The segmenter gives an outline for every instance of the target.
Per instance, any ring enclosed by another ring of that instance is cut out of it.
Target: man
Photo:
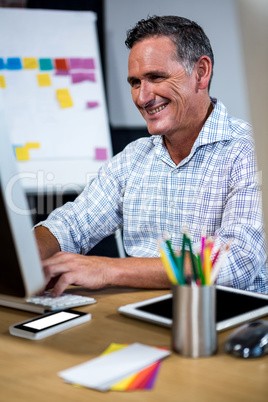
[[[266,250],[259,190],[257,182],[253,143],[249,124],[229,116],[222,102],[208,96],[213,68],[213,53],[208,39],[203,31],[196,23],[180,17],[156,17],[139,21],[127,35],[126,45],[130,48],[128,72],[128,78],[134,103],[146,121],[151,138],[139,138],[103,166],[96,178],[73,203],[69,203],[53,212],[48,219],[35,229],[48,286],[54,286],[54,295],[59,295],[68,285],[75,284],[94,289],[109,285],[151,288],[169,288],[169,281],[159,257],[157,240],[168,233],[175,249],[180,250],[182,243],[182,230],[186,227],[194,245],[198,247],[202,233],[208,236],[216,235],[218,244],[226,244],[232,238],[232,248],[217,280],[219,284],[261,292],[267,292]],[[123,227],[124,243],[129,259],[116,259],[84,255],[98,242],[115,231],[118,227]],[[190,270],[190,262],[186,261],[186,270]]]

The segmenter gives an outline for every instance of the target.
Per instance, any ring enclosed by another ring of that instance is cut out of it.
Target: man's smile
[[[149,115],[152,115],[157,113],[163,110],[168,104],[169,103],[167,103],[163,105],[151,110],[146,110]]]

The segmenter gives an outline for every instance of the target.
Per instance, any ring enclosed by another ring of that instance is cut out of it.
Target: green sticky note
[[[53,64],[51,59],[47,58],[40,58],[39,60],[39,64],[40,70],[44,71],[53,70]]]

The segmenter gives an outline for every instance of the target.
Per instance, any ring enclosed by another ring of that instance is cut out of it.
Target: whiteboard
[[[23,185],[29,193],[58,191],[56,192],[80,191],[91,177],[95,175],[102,164],[112,156],[112,150],[97,35],[95,13],[88,11],[83,12],[0,8],[0,95],[3,99],[5,113],[10,132],[14,153],[17,159]]]
[[[109,117],[112,127],[145,128],[146,123],[132,101],[130,87],[127,81],[129,50],[125,47],[126,32],[133,27],[141,19],[146,19],[148,15],[176,15],[188,18],[197,22],[204,30],[211,42],[215,58],[214,74],[211,87],[210,94],[223,102],[227,108],[229,113],[239,118],[250,121],[249,105],[243,53],[236,0],[148,0],[105,0],[105,31],[107,74],[107,97],[109,109]]]

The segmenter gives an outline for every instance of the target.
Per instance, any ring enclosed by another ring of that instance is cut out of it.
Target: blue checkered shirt
[[[217,242],[225,244],[232,237],[231,249],[217,279],[217,284],[264,293],[268,293],[266,247],[259,187],[257,177],[251,128],[248,123],[231,117],[222,103],[213,98],[214,110],[205,123],[188,156],[176,166],[172,160],[164,144],[162,136],[152,136],[148,138],[141,138],[131,143],[102,167],[93,181],[89,183],[73,203],[68,203],[52,212],[46,221],[41,223],[49,229],[58,240],[63,251],[86,254],[93,246],[119,228],[123,228],[123,239],[125,250],[129,256],[142,257],[159,257],[157,241],[167,233],[171,236],[172,245],[179,250],[182,244],[182,231],[186,227],[196,250],[200,246],[201,234],[217,236]]]

